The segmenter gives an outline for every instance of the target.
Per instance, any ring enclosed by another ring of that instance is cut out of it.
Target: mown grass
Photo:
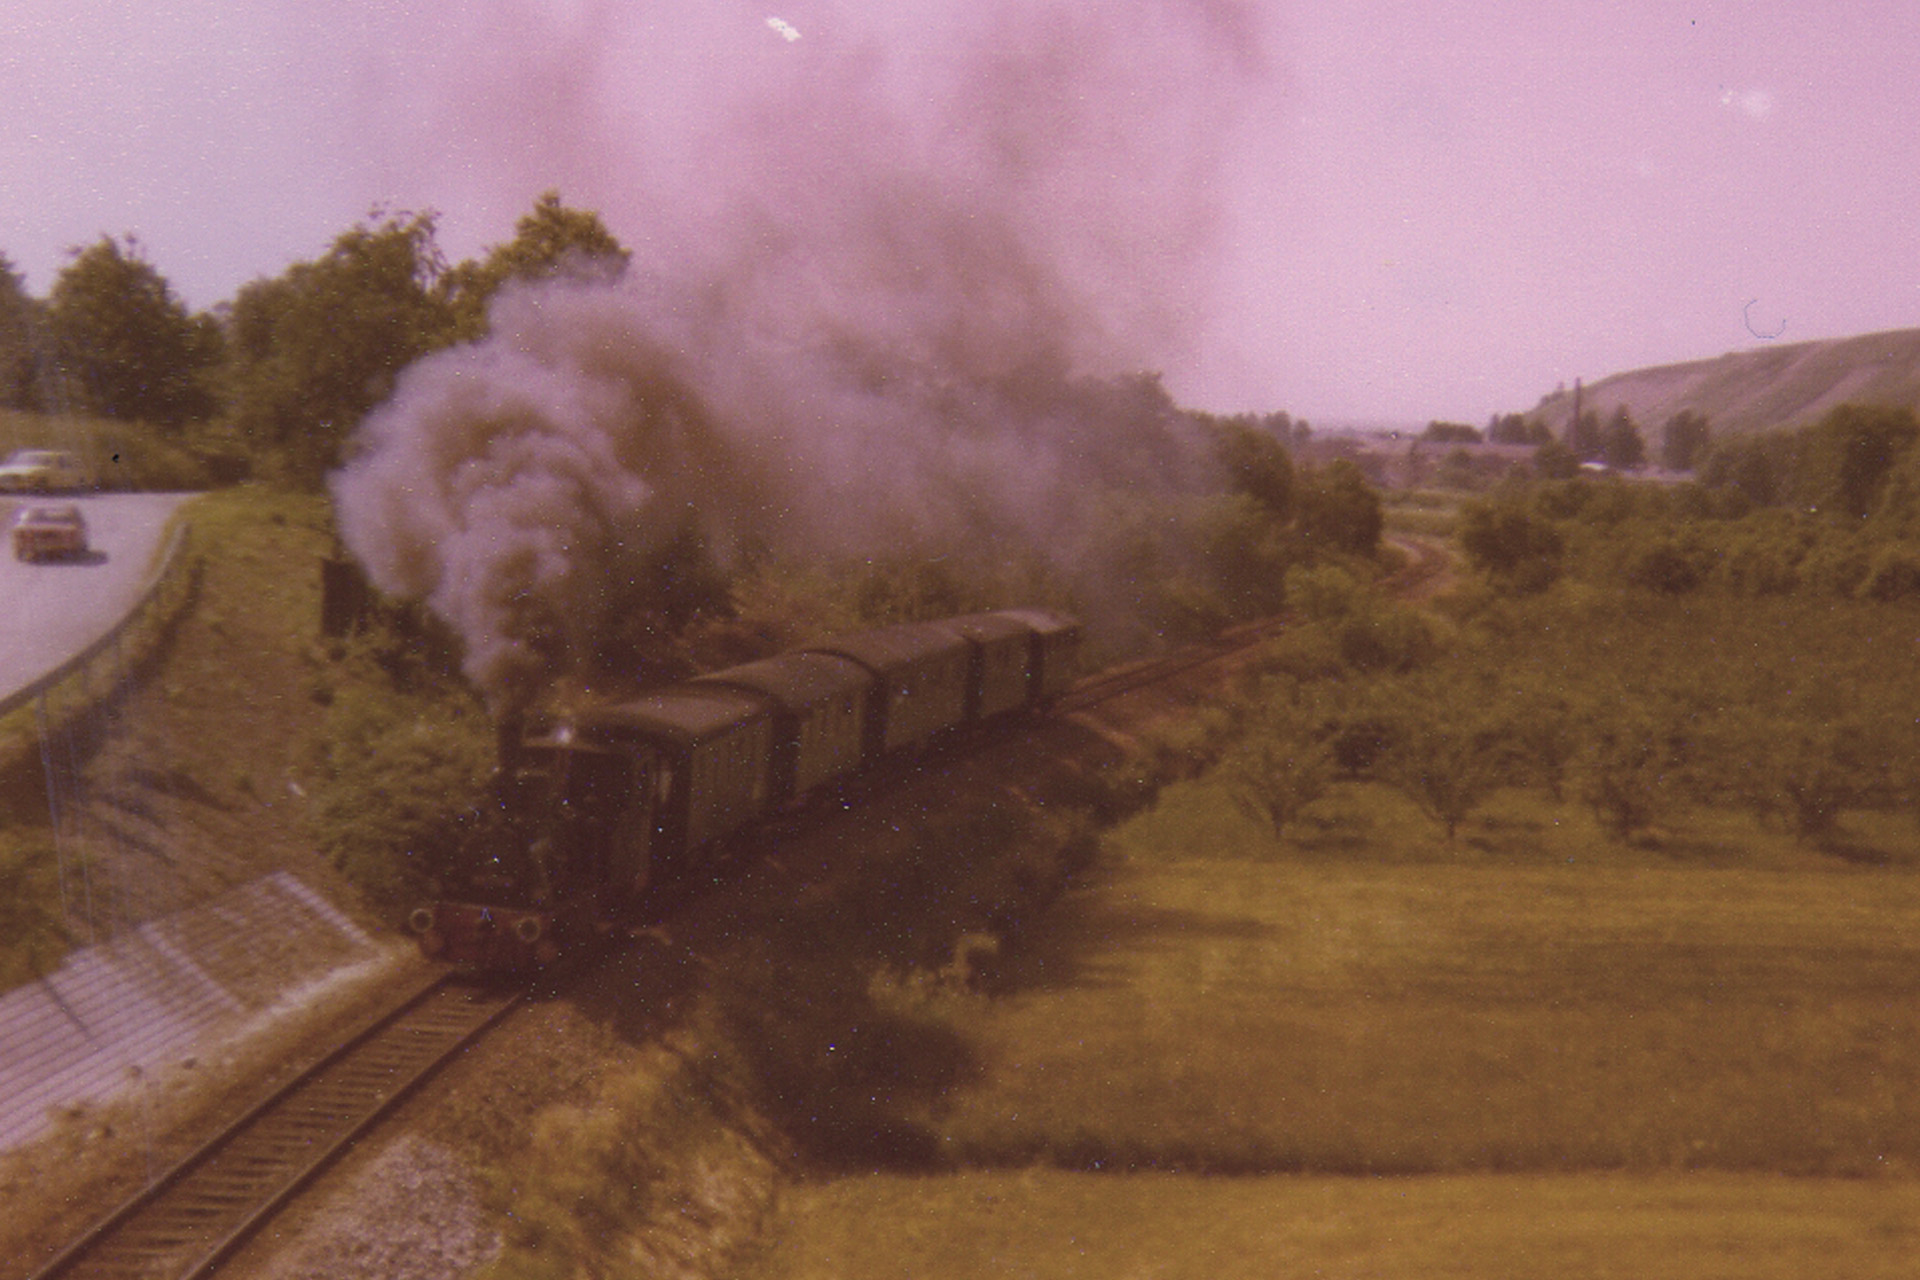
[[[1586,811],[1520,791],[1496,796],[1450,842],[1404,798],[1376,784],[1341,783],[1279,842],[1202,781],[1168,788],[1157,806],[1108,835],[1100,869],[1001,962],[994,995],[895,988],[892,997],[952,1030],[976,1067],[921,1116],[939,1152],[926,1174],[817,1179],[791,1192],[759,1272],[764,1277],[920,1275],[1725,1275],[1904,1274],[1920,1231],[1920,1123],[1908,1103],[1920,1088],[1920,892],[1913,826],[1849,815],[1854,861],[1813,851],[1736,813],[1686,812],[1631,846],[1605,841]]]
[[[1122,1178],[1040,1169],[970,1173],[943,1178],[872,1175],[795,1188],[783,1198],[781,1231],[755,1274],[793,1280],[862,1280],[866,1277],[1047,1277],[1062,1280],[1149,1276],[1162,1280],[1268,1280],[1272,1277],[1401,1277],[1536,1280],[1540,1277],[1613,1275],[1645,1280],[1796,1280],[1811,1276],[1907,1277],[1920,1244],[1920,1185],[1910,1181],[1821,1182],[1756,1175],[1453,1176],[1415,1179],[1279,1176],[1215,1180],[1159,1174]]]

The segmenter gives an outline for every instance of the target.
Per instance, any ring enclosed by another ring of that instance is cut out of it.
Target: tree
[[[449,270],[439,284],[452,309],[455,332],[461,341],[483,337],[487,330],[487,307],[493,296],[510,280],[537,280],[557,277],[586,280],[610,280],[621,275],[632,255],[604,225],[597,212],[566,208],[555,189],[540,195],[533,209],[518,221],[514,240],[492,247],[481,262],[466,261]]]
[[[166,280],[143,257],[137,241],[129,235],[123,243],[108,236],[75,254],[56,280],[47,305],[47,328],[57,384],[51,394],[74,408],[117,419],[140,419],[173,429],[211,414],[215,403],[204,382],[220,355],[219,331],[210,319],[193,317],[174,296]]]
[[[1513,445],[1543,445],[1554,439],[1544,423],[1518,413],[1504,415],[1495,415],[1490,418],[1486,438],[1490,443]]]
[[[1500,584],[1522,593],[1542,590],[1558,577],[1564,546],[1560,535],[1550,522],[1532,515],[1517,504],[1476,501],[1463,505],[1457,538],[1471,564]]]
[[[1266,823],[1278,840],[1304,809],[1324,794],[1334,772],[1333,756],[1316,719],[1302,703],[1297,687],[1285,680],[1271,684],[1251,710],[1239,740],[1226,752],[1217,770],[1235,804],[1251,817]]]
[[[1920,436],[1920,420],[1911,408],[1844,404],[1832,410],[1804,434],[1795,495],[1808,506],[1843,518],[1860,519],[1868,515],[1886,482],[1902,458]]]
[[[1549,438],[1538,445],[1533,456],[1533,466],[1541,477],[1551,480],[1567,480],[1578,476],[1580,468],[1580,459],[1568,446],[1557,440]]]
[[[1408,796],[1422,811],[1442,825],[1449,843],[1455,838],[1459,824],[1494,791],[1508,782],[1512,768],[1509,727],[1500,708],[1500,693],[1492,672],[1471,673],[1451,668],[1430,670],[1392,685],[1385,693],[1395,726],[1372,772]]]
[[[1621,690],[1590,704],[1574,763],[1575,788],[1580,799],[1587,804],[1609,836],[1624,841],[1672,808],[1682,796],[1692,753],[1687,727],[1693,718],[1671,696]]]
[[[1661,465],[1669,471],[1691,471],[1705,458],[1710,441],[1708,418],[1703,414],[1690,409],[1683,410],[1669,418],[1663,430],[1661,449]]]
[[[1739,758],[1747,764],[1743,797],[1761,818],[1781,821],[1800,841],[1817,842],[1831,838],[1845,809],[1869,803],[1886,791],[1879,779],[1885,757],[1858,718],[1794,717],[1776,714],[1759,723],[1745,725]]]
[[[1345,459],[1337,459],[1322,470],[1307,473],[1304,483],[1295,486],[1299,527],[1309,540],[1351,554],[1370,555],[1376,553],[1384,526],[1384,515],[1379,496],[1368,484],[1357,466]]]
[[[1579,461],[1599,460],[1603,453],[1601,424],[1597,412],[1589,410],[1580,415],[1570,423],[1565,443]]]
[[[1601,433],[1599,458],[1608,466],[1617,470],[1639,470],[1646,465],[1646,451],[1644,441],[1627,408],[1623,405],[1617,407]]]
[[[1679,595],[1695,590],[1705,578],[1706,570],[1699,552],[1672,537],[1662,536],[1655,538],[1646,545],[1631,553],[1626,568],[1627,579],[1635,585],[1668,595]]]
[[[1481,432],[1470,425],[1439,420],[1432,420],[1418,439],[1431,443],[1476,444],[1482,442]]]
[[[4,254],[0,252],[0,408],[27,409],[34,407],[34,389],[37,361],[35,348],[42,319],[40,305],[26,291],[23,278]]]
[[[1213,430],[1213,451],[1232,489],[1250,498],[1275,518],[1285,521],[1292,513],[1294,490],[1294,471],[1292,461],[1281,441],[1267,430],[1255,426],[1251,418],[1230,418],[1222,420],[1208,420]]]
[[[390,393],[403,367],[452,338],[453,326],[448,305],[434,288],[443,266],[434,239],[434,214],[389,214],[341,234],[321,259],[296,264],[280,277],[247,284],[235,299],[229,326],[230,358],[227,372],[230,422],[237,433],[294,483],[314,485],[340,460],[340,447],[363,416]]]
[[[1725,440],[1711,449],[1701,470],[1701,480],[1708,488],[1736,492],[1752,507],[1770,507],[1781,500],[1782,476],[1787,470],[1782,443],[1778,438],[1750,437],[1742,439]]]

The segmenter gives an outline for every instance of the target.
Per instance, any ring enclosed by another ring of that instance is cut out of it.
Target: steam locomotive
[[[1071,616],[1031,607],[870,630],[703,676],[627,700],[503,733],[493,803],[467,836],[456,880],[440,884],[441,898],[412,911],[408,924],[426,955],[474,972],[513,973],[541,970],[635,917],[655,893],[717,872],[728,836],[964,726],[987,723],[1044,705],[1073,682],[1083,629]]]

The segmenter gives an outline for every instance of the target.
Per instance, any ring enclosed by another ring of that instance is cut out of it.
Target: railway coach
[[[506,736],[496,777],[496,803],[480,823],[437,902],[415,909],[409,921],[427,954],[476,971],[523,971],[542,967],[631,918],[652,890],[717,872],[729,838],[769,815],[871,768],[887,757],[926,749],[946,733],[1046,705],[1072,682],[1082,632],[1076,620],[1050,611],[1027,608],[881,628],[713,673]]]

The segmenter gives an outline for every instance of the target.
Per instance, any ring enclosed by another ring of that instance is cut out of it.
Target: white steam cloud
[[[693,531],[709,545],[867,555],[916,547],[990,561],[1003,545],[1045,549],[1073,573],[1083,504],[1104,488],[1183,490],[1204,464],[1153,383],[1110,380],[1174,356],[1204,311],[1217,170],[1258,61],[1244,9],[1230,0],[1148,0],[1118,22],[1103,11],[1065,3],[916,7],[899,30],[855,29],[829,8],[797,15],[809,38],[772,42],[778,63],[755,63],[688,124],[707,160],[693,186],[680,165],[635,163],[630,198],[606,202],[613,230],[637,251],[625,278],[512,287],[495,300],[490,338],[421,360],[364,424],[334,487],[344,539],[382,590],[426,601],[464,637],[468,674],[503,701],[590,653],[673,539]],[[619,224],[620,210],[651,210],[644,234]]]

